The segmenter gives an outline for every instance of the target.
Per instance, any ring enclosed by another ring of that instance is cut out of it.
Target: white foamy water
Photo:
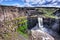
[[[56,40],[60,40],[60,35],[56,32],[51,29],[43,27],[43,19],[39,17],[38,20],[38,24],[33,28],[31,29],[34,30],[40,31],[40,29],[42,33],[42,31],[47,33],[54,37],[55,39]],[[53,29],[57,28],[55,27],[55,25]],[[56,21],[58,21],[57,19]],[[56,23],[55,22],[55,24],[56,24]]]

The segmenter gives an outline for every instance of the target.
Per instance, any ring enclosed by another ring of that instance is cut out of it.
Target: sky
[[[60,0],[0,0],[0,5],[6,5],[11,6],[24,7],[60,7]]]

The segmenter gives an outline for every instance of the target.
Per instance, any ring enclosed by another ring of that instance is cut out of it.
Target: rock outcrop
[[[54,38],[52,36],[47,33],[40,30],[32,30],[31,33],[31,40],[54,40]]]
[[[19,35],[16,31],[17,27],[18,28],[17,24],[15,27],[14,25],[18,23],[17,22],[19,21],[14,21],[14,19],[24,16],[25,16],[25,14],[26,10],[23,9],[18,7],[8,6],[0,6],[0,40],[21,40],[23,39],[19,38],[18,34]]]

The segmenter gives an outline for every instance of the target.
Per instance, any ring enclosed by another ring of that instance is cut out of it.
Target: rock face
[[[55,31],[59,34],[60,34],[60,9],[53,13],[54,16],[57,16],[57,18],[44,18],[44,24],[43,22],[44,26],[44,27],[49,28]]]
[[[19,8],[15,7],[9,7],[5,6],[7,7],[3,6],[0,6],[0,21],[2,25],[0,26],[2,27],[3,26],[4,28],[4,25],[5,22],[13,20],[15,18],[22,17],[20,16],[25,16],[25,11]],[[11,26],[16,22],[13,22],[8,25],[5,25],[10,28],[11,28]],[[3,24],[2,24],[2,23],[3,23]]]
[[[30,29],[30,30],[38,23],[38,19],[37,18],[38,12],[35,10],[27,10],[27,16],[28,14],[27,21],[28,19],[27,25],[28,23],[28,29]]]
[[[32,31],[31,36],[32,34],[31,39],[32,40],[54,40],[54,38],[50,35],[47,33],[40,30],[32,30],[31,33]]]
[[[12,21],[14,19],[20,17],[25,16],[25,14],[26,10],[16,7],[10,6],[0,6],[0,40],[19,40],[21,39],[17,39],[18,35],[18,33],[16,33],[16,30],[18,26],[12,26],[18,22],[16,21]],[[11,21],[11,24],[10,22]]]
[[[60,9],[58,10],[53,14],[59,18],[56,18],[55,21],[55,25],[54,23],[52,30],[54,27],[54,30],[58,30],[57,31],[60,35]]]

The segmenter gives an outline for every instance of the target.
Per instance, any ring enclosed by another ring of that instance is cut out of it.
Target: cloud
[[[30,3],[31,1],[31,4],[37,4],[38,3],[42,4],[46,1],[44,0],[24,0],[27,2],[25,3]]]
[[[40,6],[47,7],[59,7],[60,5],[58,5],[60,1],[60,0],[25,0],[26,2],[25,6],[26,5],[38,7],[42,7]]]
[[[31,1],[29,0],[25,0],[25,2],[29,3]]]
[[[44,0],[48,2],[53,1],[51,0]]]
[[[60,0],[20,0],[24,2],[23,4],[19,4],[22,2],[18,3],[18,2],[11,4],[6,4],[9,5],[20,7],[55,7],[53,6],[58,7],[60,6]],[[13,2],[12,0],[0,0],[0,3],[4,1],[12,1]],[[10,3],[11,3],[12,2],[10,2]]]
[[[58,0],[59,1],[60,3],[60,0]]]
[[[34,6],[28,3],[26,3],[25,2],[24,7],[34,7]]]
[[[22,7],[25,6],[18,3],[15,3],[10,5],[18,7]]]
[[[18,3],[11,4],[14,6],[21,7],[60,7],[60,5],[58,5],[58,2],[60,2],[60,0],[22,0],[22,1],[26,2],[22,5]],[[47,5],[47,3],[48,3],[48,4]]]

